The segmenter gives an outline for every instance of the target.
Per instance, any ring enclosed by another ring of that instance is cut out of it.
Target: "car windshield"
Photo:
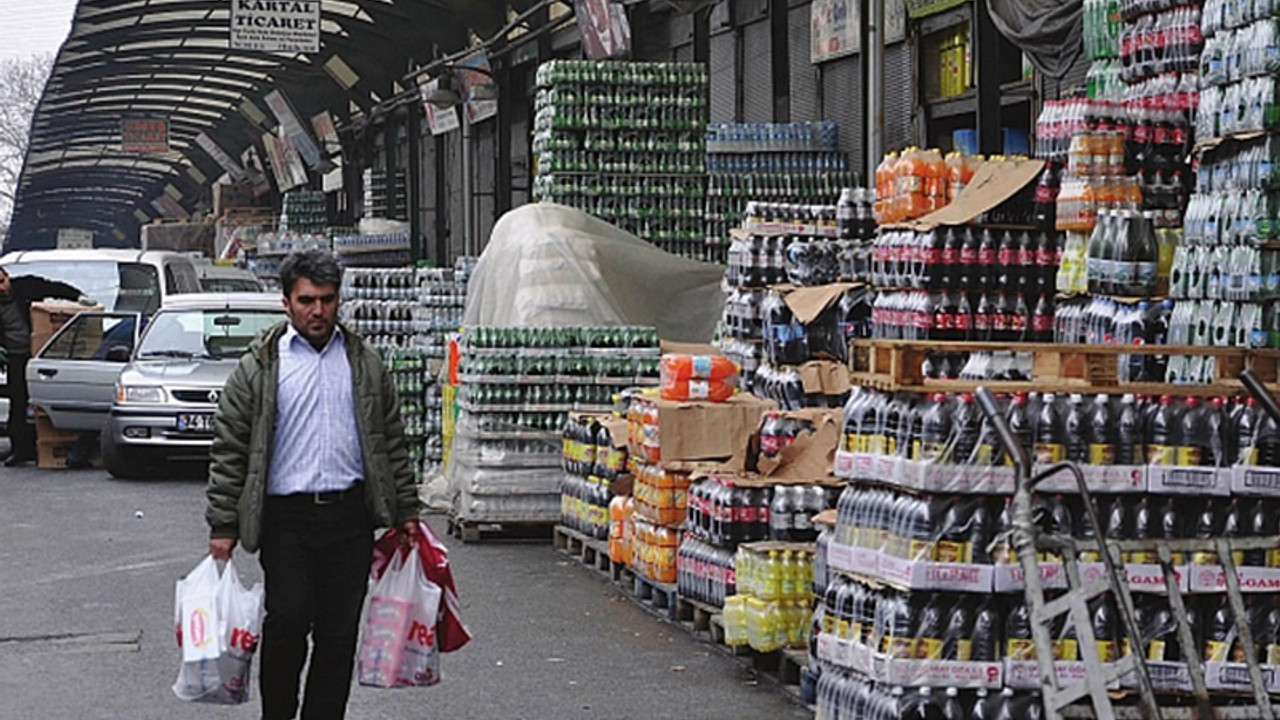
[[[210,309],[206,310],[172,310],[160,312],[151,322],[139,346],[137,355],[138,359],[177,358],[237,358],[246,350],[253,339],[259,332],[274,325],[285,318],[283,312],[259,310]]]
[[[34,276],[69,285],[79,290],[82,295],[102,305],[106,311],[137,312],[149,316],[159,308],[161,301],[160,279],[156,268],[150,264],[121,262],[110,260],[85,260],[81,261],[42,261],[14,263],[7,268],[12,276],[19,277]]]

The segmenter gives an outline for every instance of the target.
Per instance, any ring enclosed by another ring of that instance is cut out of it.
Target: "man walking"
[[[33,427],[27,422],[28,388],[26,380],[26,368],[33,351],[31,347],[31,305],[38,300],[49,298],[75,300],[81,297],[81,292],[70,285],[33,276],[11,277],[6,269],[0,268],[0,349],[5,356],[9,405],[7,429],[10,440],[10,451],[4,459],[6,466],[12,467],[34,461],[36,456],[36,440]]]
[[[264,720],[288,720],[298,715],[300,674],[307,659],[309,635],[313,646],[301,714],[302,720],[342,720],[349,696],[361,614],[372,557],[374,528],[397,525],[413,533],[420,508],[393,382],[375,350],[336,321],[343,270],[329,253],[309,250],[289,255],[279,267],[288,320],[255,340],[227,381],[215,419],[206,518],[211,528],[210,551],[215,558],[228,559],[238,541],[248,552],[259,551],[265,580],[266,610],[261,645],[261,694]]]

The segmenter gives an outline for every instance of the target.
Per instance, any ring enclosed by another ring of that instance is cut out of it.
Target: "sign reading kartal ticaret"
[[[301,53],[318,53],[320,49],[321,19],[321,0],[231,0],[232,6],[230,17],[230,48],[236,50]]]

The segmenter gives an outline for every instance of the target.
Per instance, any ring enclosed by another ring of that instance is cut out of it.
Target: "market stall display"
[[[790,123],[710,123],[706,130],[706,143],[708,182],[706,208],[706,239],[709,244],[727,243],[731,229],[743,226],[745,204],[751,200],[802,205],[835,206],[845,189],[856,187],[855,176],[849,169],[847,155],[839,151],[838,124],[831,122],[794,122]],[[868,221],[873,199],[860,189],[847,200],[865,207]]]
[[[461,335],[457,403],[459,414],[446,471],[454,497],[454,517],[460,523],[554,523],[561,519],[564,447],[563,435],[570,412],[608,412],[613,406],[613,394],[626,387],[656,384],[659,355],[656,332],[650,327],[601,327],[511,328],[467,327]]]
[[[533,146],[537,161],[533,190],[535,199],[577,207],[676,254],[703,260],[723,260],[722,250],[707,244],[704,226],[706,187],[706,130],[708,99],[707,68],[699,63],[598,62],[553,60],[538,67]]]

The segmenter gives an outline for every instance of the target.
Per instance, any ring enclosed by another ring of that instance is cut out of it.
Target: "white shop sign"
[[[234,50],[297,53],[318,53],[320,49],[321,23],[321,0],[232,0],[230,19],[230,47]]]

